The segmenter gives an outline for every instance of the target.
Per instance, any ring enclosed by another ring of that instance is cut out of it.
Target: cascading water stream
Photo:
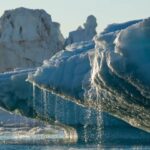
[[[97,147],[97,148],[101,148],[103,140],[102,142],[103,139],[104,125],[102,113],[102,111],[101,98],[98,92],[98,90],[96,90],[97,98],[96,99],[98,106],[98,110],[96,118],[97,116],[96,121],[97,119],[97,134],[98,132],[97,137],[97,141],[99,141]]]
[[[32,99],[33,113],[35,112],[34,111],[36,108],[36,99],[35,101],[36,97],[36,87],[34,83],[32,84],[33,88]],[[35,114],[33,114],[33,115],[34,115]]]
[[[55,110],[55,121],[57,124],[58,119],[57,118],[57,113],[58,115],[57,111],[58,111],[57,105],[58,97],[56,95],[55,103],[55,107],[54,105],[55,109],[54,112]]]
[[[34,83],[32,85],[33,89],[32,94],[32,99],[33,113],[33,117],[35,115],[34,112],[35,114],[36,106],[36,87]],[[33,139],[30,140],[33,140],[32,142],[34,143],[34,141]],[[33,126],[34,126],[33,122],[32,125]]]
[[[87,95],[89,100],[94,101],[95,101],[97,109],[98,110],[96,114],[96,118],[97,134],[96,141],[98,141],[98,143],[97,148],[100,149],[102,145],[103,140],[104,130],[103,114],[102,111],[102,99],[103,97],[99,94],[99,90],[96,84],[95,83],[95,75],[98,71],[99,73],[99,64],[97,62],[97,58],[99,54],[98,51],[100,50],[96,48],[98,50],[95,53],[95,55],[92,66],[94,66],[91,72],[91,83],[90,81],[91,89],[85,93],[88,93],[88,95]]]
[[[90,90],[90,93],[88,90],[87,94],[88,93],[86,96],[88,100],[89,105],[91,101],[95,101],[97,105],[97,109],[98,111],[96,113],[96,135],[95,140],[98,144],[99,145],[97,145],[99,149],[102,145],[102,141],[104,129],[102,108],[100,107],[102,107],[101,104],[101,96],[99,94],[98,90],[95,89],[94,91],[96,92],[96,97],[93,97],[92,93],[93,94]],[[92,127],[92,126],[94,127],[95,125],[92,125],[91,123],[93,122],[91,122],[92,120],[92,111],[89,107],[86,111],[85,118],[84,133],[84,138],[86,143],[88,142],[88,138],[91,138],[87,136],[89,135],[91,136],[92,136],[92,132],[89,134],[89,127],[87,127],[91,124],[90,128]]]
[[[91,109],[87,109],[86,111],[85,118],[84,131],[84,140],[86,144],[88,141],[88,137],[89,139],[88,134],[88,129],[89,131],[88,126],[90,124],[91,114]]]
[[[43,95],[43,110],[44,112],[43,113],[46,120],[48,118],[47,107],[48,106],[47,99],[47,91],[43,89],[42,91]]]

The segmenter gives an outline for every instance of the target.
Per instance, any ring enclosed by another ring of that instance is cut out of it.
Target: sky
[[[68,35],[69,31],[75,30],[79,25],[83,25],[88,15],[94,14],[97,19],[98,24],[97,31],[100,32],[109,24],[113,23],[124,22],[130,20],[140,19],[150,17],[150,0],[4,0],[4,1],[0,3],[0,15],[2,15],[4,11],[4,10],[13,9],[19,7],[23,7],[37,9],[43,9],[47,11],[52,17],[52,20],[60,23],[61,25],[61,30],[63,34],[65,37]]]

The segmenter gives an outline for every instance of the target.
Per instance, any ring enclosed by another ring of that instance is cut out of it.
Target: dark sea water
[[[68,145],[62,146],[63,145],[59,146],[53,145],[47,146],[35,145],[29,146],[31,145],[0,145],[0,150],[106,150],[104,149],[109,150],[149,150],[150,148],[149,146],[122,146],[106,146],[90,145],[81,145],[77,144],[79,145],[74,145],[66,146]]]

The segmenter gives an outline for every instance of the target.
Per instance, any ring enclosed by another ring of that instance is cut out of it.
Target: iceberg
[[[43,60],[48,59],[60,50],[63,49],[64,43],[64,38],[60,31],[60,24],[52,21],[51,16],[48,14],[43,10],[35,10],[24,8],[17,8],[17,9],[6,11],[0,19],[0,72],[3,72],[12,70],[16,68],[29,68],[34,67],[41,66],[43,62]]]
[[[102,140],[106,145],[114,143],[125,144],[123,143],[149,144],[150,121],[150,72],[148,68],[150,67],[150,33],[150,18],[142,20],[136,20],[118,24],[112,24],[105,28],[103,32],[96,36],[96,18],[92,15],[88,17],[83,27],[79,27],[76,31],[69,32],[69,36],[65,41],[60,31],[60,27],[59,23],[53,22],[50,16],[43,10],[34,10],[23,8],[17,8],[17,9],[6,11],[0,19],[0,73],[0,108],[0,143],[15,144],[29,144],[74,143],[78,141],[87,142],[96,142],[101,143]],[[2,111],[1,107],[6,109]],[[40,120],[30,119],[35,118]],[[10,114],[12,112],[16,114]],[[48,124],[42,121],[48,122]]]
[[[148,68],[150,63],[149,54],[150,47],[149,43],[150,29],[150,18],[135,22],[125,28],[125,27],[121,30],[120,28],[118,32],[111,32],[106,34],[102,34],[97,38],[95,38],[95,47],[92,51],[92,55],[88,47],[82,51],[78,49],[74,51],[62,51],[54,56],[48,61],[45,62],[42,67],[38,68],[35,73],[29,75],[28,80],[36,85],[41,89],[45,89],[69,100],[71,100],[82,105],[106,112],[111,114],[127,122],[133,126],[137,127],[149,132],[150,130],[150,115],[149,117],[150,112],[149,93],[150,89],[149,76],[149,72]]]
[[[34,69],[17,70],[13,72],[3,73],[0,74],[0,86],[2,90],[0,93],[0,105],[6,109],[12,111],[16,109],[20,110],[22,114],[33,117],[38,116],[47,118],[51,117],[66,123],[68,120],[61,120],[63,114],[57,112],[57,108],[63,112],[69,108],[79,110],[86,108],[94,110],[97,112],[104,112],[125,121],[133,126],[144,130],[150,133],[150,115],[149,90],[150,86],[149,79],[149,72],[148,68],[150,63],[149,54],[150,44],[149,46],[150,27],[150,18],[134,22],[130,25],[125,27],[121,29],[100,34],[99,36],[94,38],[94,41],[88,41],[72,44],[66,47],[66,50],[63,50],[57,53],[48,60],[45,60],[42,66]],[[80,119],[76,122],[85,124],[82,117],[75,117]],[[71,118],[76,115],[71,115],[73,112],[69,114]],[[49,109],[53,106],[55,105],[55,109]],[[69,119],[71,124],[74,119]],[[89,113],[87,117],[90,117],[91,114]],[[75,104],[79,105],[77,108]]]

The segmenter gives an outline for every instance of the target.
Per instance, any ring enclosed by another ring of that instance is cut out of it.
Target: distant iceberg
[[[77,43],[85,41],[91,41],[97,33],[96,30],[97,24],[96,17],[92,15],[90,15],[89,17],[88,15],[86,22],[84,23],[84,27],[79,26],[77,29],[77,30],[69,32],[69,36],[65,41],[65,46],[75,43]]]
[[[6,11],[0,19],[0,72],[10,71],[16,68],[27,68],[36,67],[42,65],[43,61],[43,60],[48,59],[63,48],[64,44],[64,38],[61,32],[60,31],[60,24],[52,21],[51,16],[48,14],[43,10],[35,10],[24,8],[17,8],[17,9]]]

